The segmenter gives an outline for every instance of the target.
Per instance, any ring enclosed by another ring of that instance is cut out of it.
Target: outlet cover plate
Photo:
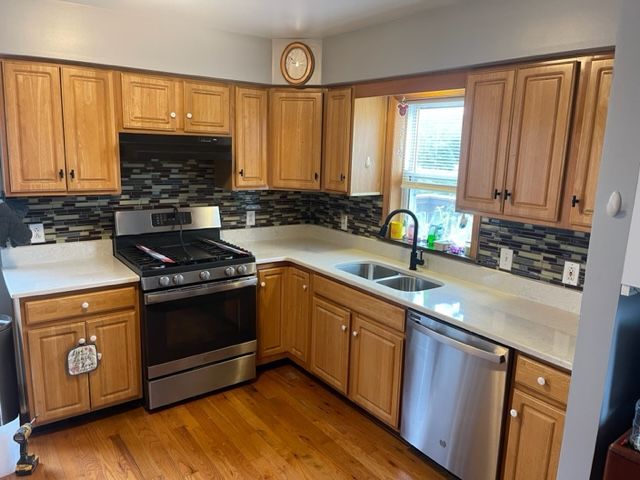
[[[33,224],[29,224],[28,226],[32,232],[31,243],[34,244],[41,243],[45,243],[46,239],[45,236],[44,227],[42,223],[37,223]]]
[[[348,228],[348,215],[343,213],[340,216],[340,226],[341,230],[346,231]]]
[[[246,213],[246,226],[248,227],[252,226],[255,226],[255,211],[248,210]]]
[[[576,286],[578,285],[579,278],[580,272],[580,264],[575,262],[566,261],[564,264],[562,283],[569,285]]]
[[[499,268],[507,271],[511,271],[512,267],[513,257],[513,250],[506,248],[500,248],[500,257]]]

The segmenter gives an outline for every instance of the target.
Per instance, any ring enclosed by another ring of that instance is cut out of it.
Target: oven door
[[[204,365],[256,352],[256,293],[257,277],[239,279],[192,286],[144,294],[144,316],[143,341],[148,380]]]

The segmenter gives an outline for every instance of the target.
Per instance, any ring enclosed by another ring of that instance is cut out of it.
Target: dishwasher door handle
[[[505,355],[486,351],[467,344],[435,331],[415,321],[412,321],[414,328],[421,333],[430,337],[439,342],[450,346],[471,355],[484,359],[493,363],[500,364],[505,363]]]

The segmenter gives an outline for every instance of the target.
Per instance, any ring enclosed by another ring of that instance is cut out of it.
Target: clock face
[[[313,73],[314,65],[314,57],[309,47],[301,42],[294,42],[286,47],[283,52],[281,59],[281,71],[283,76],[288,83],[295,85],[299,85],[307,82]]]

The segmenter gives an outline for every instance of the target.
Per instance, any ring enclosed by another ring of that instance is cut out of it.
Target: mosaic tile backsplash
[[[348,214],[348,232],[358,235],[372,237],[378,232],[382,209],[382,196],[353,197],[313,192],[262,191],[230,192],[213,187],[214,169],[209,161],[198,159],[183,160],[159,159],[141,160],[122,158],[122,194],[117,196],[89,196],[35,197],[7,200],[12,207],[26,212],[25,223],[43,223],[48,242],[63,242],[109,238],[113,230],[113,213],[115,209],[155,208],[164,206],[220,205],[224,229],[244,228],[246,210],[256,210],[256,226],[267,226],[311,223],[335,229],[340,229],[340,213]],[[579,288],[583,285],[589,234],[484,218],[480,230],[478,264],[497,269],[500,247],[504,246],[515,250],[512,273],[560,285],[564,260],[576,261],[582,265]]]

